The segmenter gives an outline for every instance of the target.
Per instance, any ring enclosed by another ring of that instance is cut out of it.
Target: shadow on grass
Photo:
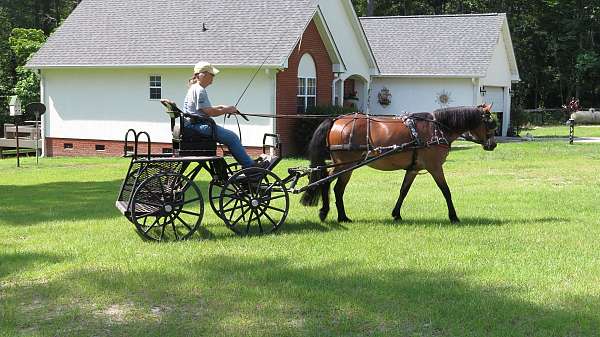
[[[119,214],[114,205],[122,181],[113,181],[75,182],[59,182],[25,186],[1,185],[2,195],[0,199],[0,223],[11,225],[34,225],[43,222],[69,220],[81,220],[113,217]]]
[[[62,257],[49,254],[29,253],[18,253],[0,253],[0,279],[10,276],[12,274],[28,269],[34,269],[47,264],[54,264],[63,261]]]
[[[362,265],[350,265],[346,262],[319,266],[302,267],[285,258],[263,258],[215,256],[202,258],[202,262],[193,262],[172,266],[169,271],[139,270],[128,272],[119,269],[103,270],[83,269],[34,287],[13,287],[5,291],[5,314],[4,327],[18,334],[25,331],[41,336],[65,335],[156,336],[368,336],[594,336],[600,327],[598,315],[600,304],[599,298],[577,297],[552,301],[555,305],[543,307],[518,298],[527,296],[525,288],[491,287],[467,281],[469,277],[451,270],[429,271],[398,268],[375,271]],[[39,306],[27,305],[34,299]]]
[[[518,222],[537,223],[542,223],[540,224],[557,222],[568,221],[566,218],[550,217],[544,217],[521,220],[496,218],[476,217],[461,217],[459,223],[451,223],[448,219],[432,218],[424,218],[414,219],[406,218],[400,221],[390,220],[387,223],[400,226],[404,225],[409,226],[415,225],[420,226],[450,226],[454,227],[471,226],[501,226]]]

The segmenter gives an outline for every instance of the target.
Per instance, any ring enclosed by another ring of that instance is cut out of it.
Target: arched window
[[[316,68],[312,57],[307,53],[301,57],[298,69],[298,80],[297,103],[297,113],[305,113],[309,107],[313,107],[316,106]]]

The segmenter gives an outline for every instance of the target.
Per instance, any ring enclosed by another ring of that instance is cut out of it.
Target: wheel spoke
[[[285,213],[285,210],[275,207],[274,207],[270,205],[266,205],[267,208],[277,211],[284,213]]]
[[[176,216],[185,227],[187,227],[190,232],[194,230],[188,225],[186,221],[182,219],[178,214],[177,216]]]
[[[165,222],[166,224],[166,219],[163,223],[161,233],[159,237],[159,241],[162,241],[162,239],[164,235],[166,227]]]
[[[192,199],[189,200],[182,203],[184,204],[181,205],[185,205],[196,201],[198,201],[202,199],[199,195],[199,197]]]
[[[264,215],[268,218],[271,223],[272,223],[273,227],[276,227],[277,223],[276,221],[272,219],[266,211],[265,209],[265,212],[262,214]]]
[[[181,209],[180,212],[183,213],[191,215],[194,215],[199,217],[202,215],[199,213],[197,213]]]
[[[155,221],[152,223],[148,229],[144,231],[144,234],[147,234],[158,222],[158,216]],[[145,225],[145,220],[144,223]]]
[[[283,198],[285,198],[285,194],[284,194],[277,196],[273,197],[265,196],[266,197],[260,200],[262,201],[269,201],[278,199]]]
[[[245,213],[243,210],[242,214],[234,221],[229,223],[233,226],[235,226],[236,223],[237,225],[237,222],[249,211],[245,211]]]
[[[256,217],[257,215],[256,219],[258,223],[259,228],[261,235],[264,231],[263,230],[262,224],[260,220],[260,214],[259,216],[258,211],[256,211]]]
[[[235,201],[233,208],[229,210],[226,210],[222,209],[222,211],[225,215],[225,212],[229,212],[231,210],[228,220],[231,222],[232,219],[234,214],[234,210],[238,208],[237,207],[239,200],[237,199],[231,199]]]
[[[175,225],[174,218],[173,221],[171,223],[175,237],[177,241],[180,240],[178,234],[177,235],[177,230]]]

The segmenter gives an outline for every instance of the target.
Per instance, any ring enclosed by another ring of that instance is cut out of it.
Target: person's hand
[[[225,109],[226,113],[232,114],[236,114],[239,113],[239,112],[235,106],[227,106]]]

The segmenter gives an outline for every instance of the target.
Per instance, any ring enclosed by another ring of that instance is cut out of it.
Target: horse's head
[[[491,109],[492,105],[488,104],[483,104],[477,107],[481,113],[481,123],[475,128],[468,131],[473,137],[475,142],[481,144],[486,151],[490,151],[494,150],[497,145],[495,139],[495,132],[497,128],[497,123],[493,117],[492,118]]]

